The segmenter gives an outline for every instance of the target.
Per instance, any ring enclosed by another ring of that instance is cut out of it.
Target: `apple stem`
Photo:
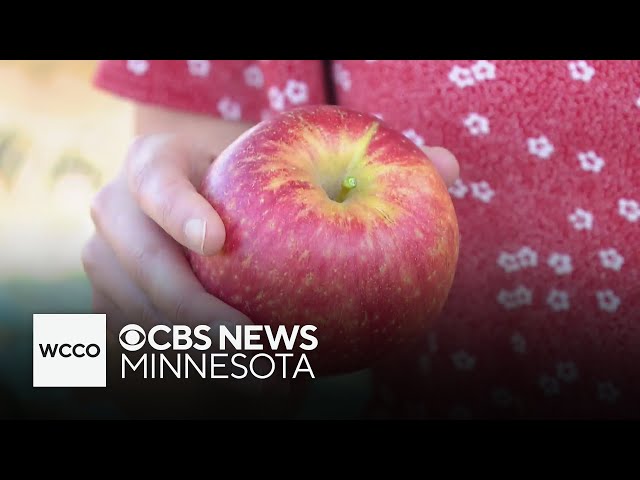
[[[355,177],[351,176],[347,176],[343,181],[341,190],[336,201],[342,203],[346,198],[349,192],[357,186],[357,181]]]
[[[354,176],[349,176],[344,179],[342,183],[342,187],[348,190],[350,190],[356,187],[357,186],[357,182]]]

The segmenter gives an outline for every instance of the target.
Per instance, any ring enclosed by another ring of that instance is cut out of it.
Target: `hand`
[[[159,323],[215,324],[224,322],[230,325],[251,323],[247,317],[206,292],[192,272],[182,250],[181,245],[203,254],[214,254],[224,245],[225,233],[221,219],[205,199],[195,191],[213,156],[182,137],[175,135],[149,135],[138,138],[130,148],[124,165],[118,176],[98,193],[91,207],[91,215],[97,231],[84,248],[82,255],[83,265],[93,287],[93,306],[95,311],[108,313],[109,330],[116,334],[124,324],[133,321],[147,328]]]
[[[225,322],[233,332],[232,325],[251,323],[247,317],[206,292],[192,272],[184,254],[183,246],[205,254],[215,253],[222,247],[226,235],[219,217],[206,200],[196,193],[196,188],[213,158],[209,148],[199,146],[193,137],[154,134],[139,137],[130,148],[123,166],[117,177],[99,192],[90,209],[96,231],[82,251],[83,266],[92,285],[94,311],[107,314],[107,325],[114,345],[121,328],[128,323],[137,323],[147,330],[157,324],[209,324],[216,333],[220,324]],[[179,386],[170,378],[160,383],[120,381],[120,356],[110,356],[108,375],[113,377],[112,400],[135,418],[162,416],[171,411],[179,415],[209,416],[218,411],[233,415],[234,408],[252,409],[238,403],[238,397],[228,397],[232,391],[255,395],[274,386],[252,381],[216,381],[213,394],[208,382],[182,382]],[[282,396],[288,392],[275,390]]]
[[[194,324],[224,322],[232,325],[252,323],[247,317],[206,292],[192,272],[180,245],[206,255],[214,254],[222,248],[225,238],[224,225],[215,211],[196,189],[213,158],[206,150],[181,136],[157,134],[139,137],[130,148],[123,168],[116,179],[102,189],[93,202],[90,212],[97,231],[82,251],[82,261],[93,288],[93,306],[96,311],[109,313],[110,330],[116,334],[129,318],[149,327],[159,323],[168,324],[186,322]],[[425,146],[425,150],[449,187],[458,176],[459,167],[455,158],[446,148]]]
[[[125,324],[133,322],[147,329],[157,324],[209,324],[215,332],[220,322],[228,325],[252,323],[246,316],[206,292],[192,271],[183,253],[183,246],[205,255],[216,254],[225,242],[224,226],[218,214],[196,190],[213,158],[208,149],[197,145],[192,138],[179,135],[155,134],[139,137],[130,148],[124,166],[116,178],[99,192],[91,206],[91,215],[97,231],[83,249],[82,260],[93,289],[93,306],[95,311],[107,314],[109,330],[116,335]],[[458,163],[451,153],[440,147],[424,148],[447,184],[452,184],[458,176]],[[284,395],[289,387],[272,383],[265,388],[273,388]]]
[[[448,150],[442,147],[422,147],[423,151],[426,153],[442,177],[448,187],[452,186],[459,176],[459,165],[455,156]]]

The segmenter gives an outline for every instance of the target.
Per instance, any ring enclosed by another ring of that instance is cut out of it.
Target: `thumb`
[[[455,156],[448,150],[442,147],[421,147],[422,149],[434,165],[442,177],[448,187],[452,185],[459,177],[460,169],[459,164]]]
[[[192,172],[203,169],[203,163],[209,164],[211,159],[206,154],[194,151],[192,144],[175,135],[149,135],[138,138],[130,150],[126,164],[126,172],[129,188],[142,211],[178,242],[189,249],[201,255],[210,255],[216,253],[223,247],[225,240],[225,229],[221,218],[206,199],[198,193],[192,179]]]

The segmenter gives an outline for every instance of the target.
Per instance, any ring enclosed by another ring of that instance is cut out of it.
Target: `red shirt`
[[[637,416],[640,412],[640,172],[640,62],[626,61],[332,61],[332,85],[326,89],[323,61],[227,61],[223,60],[157,61],[103,61],[96,75],[96,85],[132,100],[234,120],[259,121],[279,111],[300,105],[328,102],[334,90],[337,104],[377,115],[418,144],[443,145],[456,155],[461,165],[461,179],[450,189],[459,219],[461,238],[460,258],[454,284],[442,318],[424,340],[423,352],[407,354],[400,371],[377,371],[371,413],[376,415],[446,417],[583,416]]]

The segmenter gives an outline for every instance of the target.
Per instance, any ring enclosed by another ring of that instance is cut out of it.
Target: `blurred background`
[[[0,61],[0,224],[0,251],[2,280],[29,278],[36,280],[49,280],[76,275],[81,269],[78,250],[91,231],[91,224],[87,212],[90,199],[104,181],[112,176],[122,159],[132,132],[130,105],[92,88],[91,79],[96,65],[95,61]]]
[[[91,199],[103,184],[112,178],[122,162],[133,133],[132,110],[128,103],[94,88],[91,82],[98,61],[0,61],[0,418],[40,417],[119,418],[119,413],[112,405],[87,402],[77,398],[77,389],[33,389],[32,384],[32,313],[85,313],[91,311],[91,289],[82,269],[80,251],[93,230],[89,214]],[[368,378],[357,376],[317,380],[301,416],[328,418],[357,416],[366,399],[361,393]]]
[[[50,389],[33,389],[31,385],[31,334],[32,314],[39,312],[87,312],[91,306],[90,288],[83,274],[80,256],[81,247],[93,231],[88,211],[91,199],[103,183],[112,177],[121,162],[132,134],[132,118],[129,105],[92,87],[91,80],[97,61],[0,61],[0,418],[38,414],[47,416],[77,409],[64,390]],[[90,409],[101,407],[91,404]]]

